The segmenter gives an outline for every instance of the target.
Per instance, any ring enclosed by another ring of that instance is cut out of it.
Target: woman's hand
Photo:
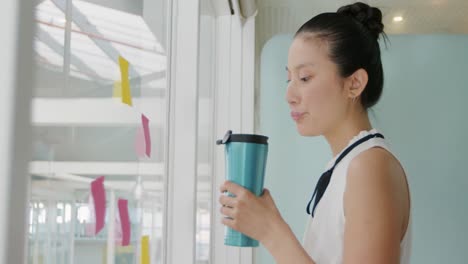
[[[259,197],[255,196],[252,192],[241,186],[229,181],[225,181],[220,187],[220,191],[223,193],[226,191],[233,194],[236,197],[232,197],[222,194],[219,200],[222,206],[220,210],[223,215],[228,216],[222,219],[222,223],[227,226],[263,243],[268,240],[270,235],[281,226],[285,223],[280,214],[272,198],[268,189],[264,189],[263,194]]]
[[[270,194],[269,190],[265,189],[263,193],[260,197],[256,197],[253,193],[241,186],[229,181],[227,181],[219,187],[222,193],[226,191],[236,196],[232,197],[225,195],[221,195],[219,201],[222,205],[221,209],[221,213],[230,218],[223,218],[221,223],[261,242],[272,255],[278,264],[294,263],[301,264],[315,264],[299,242],[287,223],[282,218]]]

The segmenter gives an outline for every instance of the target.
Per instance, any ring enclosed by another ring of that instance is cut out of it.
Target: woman
[[[309,222],[301,244],[281,216],[268,190],[258,197],[242,187],[226,180],[219,190],[233,193],[235,197],[221,196],[222,223],[260,241],[273,256],[277,263],[313,264],[346,263],[366,264],[409,263],[410,243],[410,195],[405,173],[399,162],[387,147],[382,135],[372,128],[367,111],[379,101],[383,86],[383,73],[378,38],[383,34],[382,14],[380,10],[363,3],[356,3],[342,7],[336,13],[323,13],[306,22],[297,32],[289,50],[287,67],[288,87],[286,98],[299,133],[303,136],[323,135],[330,145],[334,158],[328,165],[328,169],[319,179],[312,198],[307,207]]]

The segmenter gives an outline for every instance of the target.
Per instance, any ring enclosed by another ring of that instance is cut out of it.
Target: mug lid
[[[217,140],[216,145],[225,144],[232,142],[241,142],[250,143],[263,144],[268,145],[268,137],[262,135],[250,134],[232,134],[232,130],[228,130],[222,140]]]

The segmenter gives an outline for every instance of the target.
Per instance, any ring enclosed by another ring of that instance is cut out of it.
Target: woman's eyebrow
[[[295,70],[298,70],[304,67],[309,66],[314,66],[314,64],[312,63],[302,63],[294,67]],[[289,71],[289,69],[286,65],[285,69],[286,67],[286,71]]]

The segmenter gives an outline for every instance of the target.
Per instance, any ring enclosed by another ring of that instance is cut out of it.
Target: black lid
[[[218,140],[217,139],[216,144],[220,145],[221,144],[225,144],[231,142],[241,142],[250,143],[263,144],[267,145],[268,143],[268,137],[262,135],[250,134],[232,134],[231,130],[227,131],[227,132],[222,140]]]

